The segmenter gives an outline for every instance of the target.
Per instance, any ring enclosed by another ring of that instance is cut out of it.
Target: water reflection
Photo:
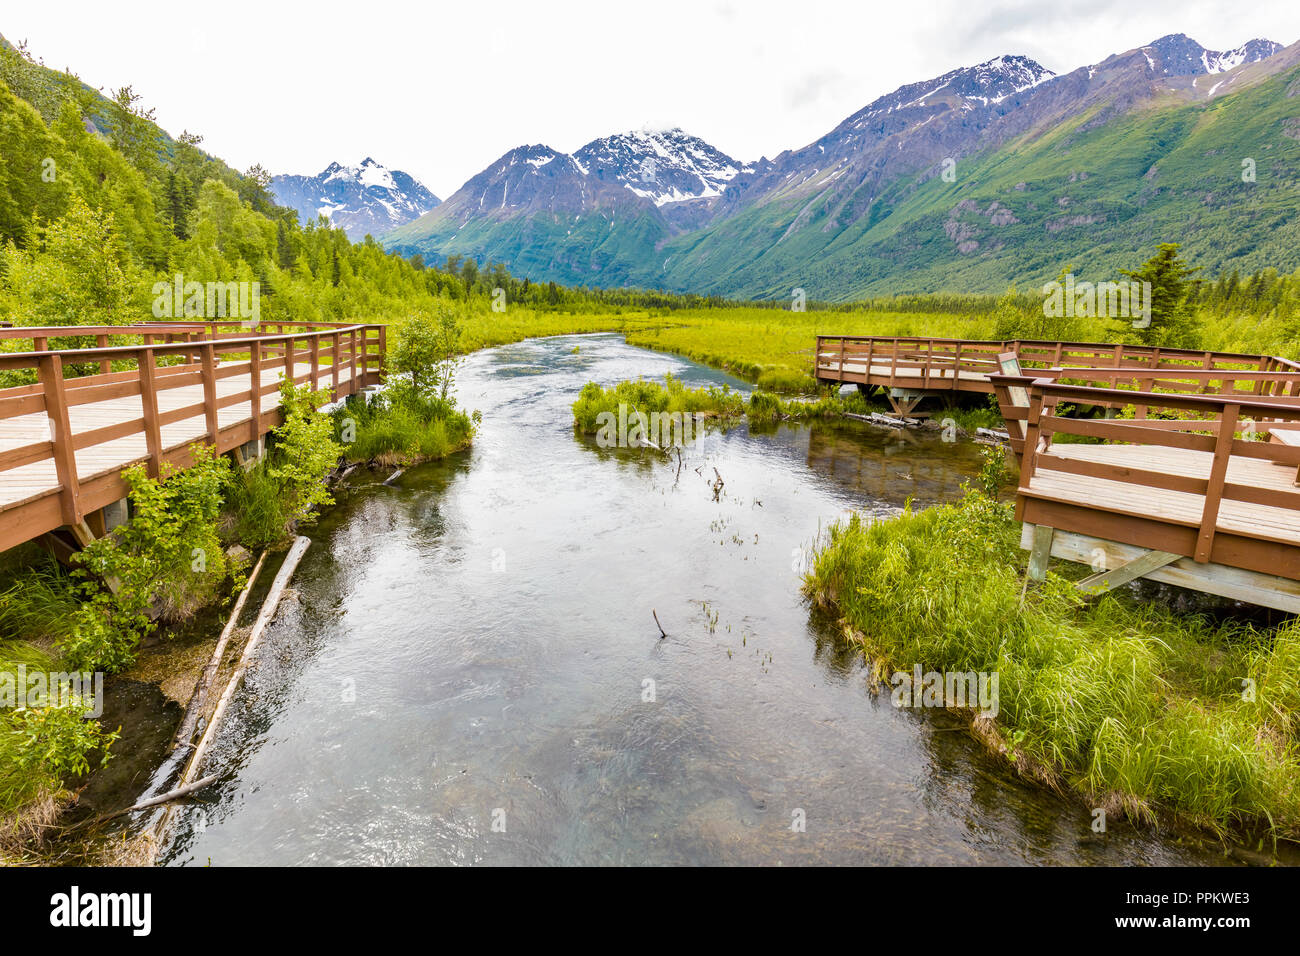
[[[851,509],[894,514],[910,496],[922,504],[951,497],[979,468],[977,448],[867,428],[790,427],[712,435],[677,456],[603,448],[573,433],[569,406],[583,383],[674,373],[690,384],[744,384],[674,357],[630,348],[613,336],[577,336],[528,342],[473,355],[460,376],[460,401],[485,415],[472,451],[406,472],[393,488],[363,474],[318,527],[295,582],[296,595],[271,632],[217,751],[225,778],[200,825],[187,813],[166,858],[175,864],[345,863],[493,864],[1218,862],[1218,856],[1113,825],[1104,842],[1092,843],[1085,808],[1018,782],[947,717],[898,711],[871,690],[862,654],[842,640],[835,623],[809,611],[799,596],[800,554],[820,529]],[[714,501],[714,468],[726,484]]]

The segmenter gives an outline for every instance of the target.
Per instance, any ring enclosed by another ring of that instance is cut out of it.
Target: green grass
[[[645,380],[625,381],[607,389],[596,383],[587,383],[572,406],[576,428],[585,433],[594,434],[603,428],[602,415],[620,416],[620,406],[624,407],[626,416],[661,414],[685,414],[714,419],[724,424],[739,420],[744,411],[744,402],[741,396],[726,386],[689,389],[678,379],[669,374],[663,384]]]
[[[51,701],[50,706],[0,707],[0,852],[14,852],[43,825],[51,821],[59,800],[64,796],[62,782],[65,776],[85,769],[90,754],[111,740],[95,722],[83,720],[73,707],[61,707]],[[13,681],[13,690],[18,693],[17,677],[22,666],[28,674],[65,671],[59,648],[74,637],[78,601],[73,580],[52,560],[35,551],[23,556],[30,564],[8,568],[11,585],[0,594],[0,680]]]
[[[457,409],[447,400],[427,394],[418,394],[412,389],[393,382],[384,393],[370,402],[355,401],[335,413],[337,434],[342,434],[349,421],[355,430],[355,440],[346,446],[345,455],[350,462],[371,462],[384,466],[407,466],[423,461],[436,460],[468,447],[472,440],[475,425],[471,416]]]
[[[291,535],[292,525],[281,483],[268,474],[265,458],[248,468],[234,468],[225,490],[222,524],[222,533],[225,540],[238,542],[250,548],[268,547],[282,543]]]
[[[995,721],[973,720],[973,729],[1024,773],[1078,793],[1088,804],[1149,822],[1165,812],[1218,832],[1261,826],[1289,839],[1300,835],[1300,744],[1295,714],[1300,703],[1300,628],[1293,624],[1266,633],[1243,625],[1219,625],[1113,595],[1082,603],[1069,580],[1054,573],[1021,598],[1023,560],[1011,508],[972,492],[961,502],[870,524],[856,517],[831,528],[804,586],[812,602],[838,613],[871,656],[877,676],[920,665],[924,671],[998,673],[1001,707]],[[1255,699],[1244,699],[1242,679],[1254,681]]]

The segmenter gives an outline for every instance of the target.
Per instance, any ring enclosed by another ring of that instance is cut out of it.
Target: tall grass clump
[[[923,671],[998,673],[999,707],[996,718],[973,718],[973,730],[1025,774],[1079,793],[1096,805],[1148,822],[1164,811],[1215,831],[1262,826],[1288,838],[1300,834],[1300,739],[1295,714],[1300,701],[1300,631],[1294,623],[1266,633],[1241,625],[1223,626],[1111,595],[1084,601],[1069,580],[1055,573],[1022,594],[1024,566],[1012,509],[974,490],[961,501],[872,523],[855,516],[830,528],[803,587],[813,603],[835,611],[868,652],[878,678],[919,664]]]
[[[817,391],[818,383],[809,373],[793,369],[777,367],[764,370],[757,378],[756,386],[764,391],[788,394],[809,394]]]
[[[786,400],[765,391],[756,391],[751,395],[746,407],[746,415],[751,423],[769,423],[783,421],[829,420],[844,417],[846,413],[866,414],[874,410],[859,392],[851,392],[844,396],[836,394],[825,394],[813,401]]]
[[[435,392],[419,389],[409,380],[393,379],[381,394],[369,402],[357,402],[336,413],[336,426],[341,437],[349,428],[355,432],[355,438],[345,449],[349,461],[366,461],[385,466],[406,466],[422,461],[441,459],[471,444],[475,423],[472,417]]]
[[[607,389],[592,381],[583,387],[572,407],[575,425],[583,433],[594,434],[604,427],[603,414],[620,415],[620,408],[625,416],[632,419],[639,413],[644,415],[677,413],[716,420],[724,424],[739,420],[744,412],[744,399],[726,385],[688,388],[677,378],[668,374],[663,384],[641,379],[621,382]]]
[[[39,836],[42,828],[52,822],[64,795],[63,779],[88,770],[92,753],[102,749],[101,761],[107,759],[107,748],[116,737],[83,716],[89,704],[78,699],[29,700],[19,679],[36,673],[55,674],[69,669],[59,658],[58,647],[76,636],[79,612],[78,583],[50,559],[14,571],[9,588],[0,593],[0,853],[19,852],[23,844]]]

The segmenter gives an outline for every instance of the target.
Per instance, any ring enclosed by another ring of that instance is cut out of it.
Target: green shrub
[[[297,387],[283,378],[279,387],[283,423],[272,431],[275,439],[266,468],[267,477],[278,484],[288,520],[294,526],[310,521],[313,510],[334,503],[324,480],[337,465],[344,449],[334,438],[335,426],[331,416],[319,410],[328,399],[328,392],[313,392],[307,384]]]
[[[80,668],[113,672],[130,663],[137,642],[156,627],[150,612],[164,620],[181,620],[215,598],[230,572],[218,532],[222,488],[228,477],[229,461],[214,454],[212,446],[194,445],[191,449],[195,464],[180,471],[165,463],[159,480],[150,478],[141,464],[122,471],[129,488],[131,520],[78,553],[86,602],[78,611],[72,635],[64,643],[65,654]]]

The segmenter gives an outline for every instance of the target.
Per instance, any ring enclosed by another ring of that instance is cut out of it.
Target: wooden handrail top
[[[1064,366],[1059,369],[1034,371],[1060,371],[1062,378],[1080,377],[1087,375],[1103,378],[1121,378],[1137,380],[1159,377],[1176,379],[1181,378],[1214,381],[1229,379],[1245,381],[1300,381],[1300,368],[1290,371],[1247,369],[1236,370],[1228,369],[1180,368],[1176,367],[1143,369],[1135,368]]]
[[[144,345],[113,346],[98,348],[21,352],[0,354],[0,370],[12,370],[30,368],[54,354],[68,362],[91,362],[121,358],[135,358],[145,350],[150,350],[156,355],[185,354],[193,353],[197,346],[209,345],[220,346],[226,351],[241,351],[243,346],[281,342],[289,343],[312,338],[331,338],[335,335],[355,330],[362,331],[378,327],[371,325],[354,325],[332,329],[236,338],[226,338]],[[362,344],[373,344],[373,340],[363,338]]]
[[[169,332],[192,332],[195,326],[173,323],[150,325],[92,326],[21,326],[0,328],[0,339],[81,337],[104,335],[157,334],[165,334]]]
[[[1231,395],[1195,395],[1147,392],[1063,384],[1052,378],[1028,376],[990,375],[989,379],[996,384],[1015,385],[1037,389],[1043,396],[1050,395],[1059,398],[1077,399],[1087,404],[1139,404],[1157,407],[1199,411],[1220,411],[1234,405],[1243,412],[1256,411],[1285,420],[1300,420],[1300,407],[1271,401],[1271,396]]]
[[[1013,345],[1054,350],[1059,345],[1064,349],[1083,350],[1113,353],[1116,347],[1133,354],[1153,354],[1158,352],[1161,357],[1187,357],[1203,361],[1207,353],[1213,357],[1234,361],[1251,361],[1258,362],[1261,358],[1286,364],[1300,371],[1300,363],[1278,357],[1255,354],[1149,346],[1136,344],[1014,339],[1002,340],[953,338],[949,337],[844,335],[821,334],[816,337],[820,340],[833,341],[873,341],[877,343],[943,343],[966,346],[1004,347]]]

